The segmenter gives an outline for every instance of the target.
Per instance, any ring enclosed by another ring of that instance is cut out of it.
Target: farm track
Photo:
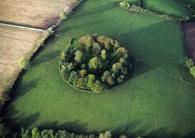
[[[41,45],[37,42],[44,37],[44,33],[51,25],[55,25],[60,19],[59,15],[62,13],[69,13],[80,3],[76,0],[58,0],[54,1],[46,0],[35,0],[31,1],[17,0],[13,2],[12,0],[3,0],[0,5],[0,41],[1,42],[0,49],[0,98],[3,98],[6,91],[13,86],[18,76],[22,70],[19,66],[19,61],[23,58],[27,59],[31,58],[40,46]]]
[[[190,57],[194,59],[195,61],[195,44],[194,46],[195,42],[195,21],[191,22],[187,22],[183,23],[183,27],[184,35],[186,42],[186,49]]]

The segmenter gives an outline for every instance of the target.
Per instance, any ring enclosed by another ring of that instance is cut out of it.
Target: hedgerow
[[[126,0],[124,1],[123,1],[119,3],[119,7],[120,7],[129,11],[132,12],[140,13],[149,15],[153,16],[157,16],[166,20],[170,20],[183,21],[188,21],[192,19],[192,17],[185,17],[183,18],[179,17],[169,14],[165,14],[158,11],[153,10],[149,9],[145,9],[140,6],[130,3]]]
[[[124,82],[128,77],[132,71],[132,61],[129,57],[127,49],[121,46],[118,41],[105,36],[93,36],[87,35],[80,38],[79,39],[74,46],[69,47],[66,51],[61,53],[59,67],[61,73],[64,80],[76,88],[83,90],[90,91],[94,93],[99,93],[105,89],[103,88],[110,88]]]

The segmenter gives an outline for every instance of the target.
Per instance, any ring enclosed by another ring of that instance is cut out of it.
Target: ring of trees
[[[63,78],[68,84],[77,89],[87,92],[97,93],[101,93],[105,88],[112,88],[112,87],[122,83],[129,78],[132,72],[133,68],[133,63],[128,53],[127,49],[121,46],[118,41],[108,37],[102,35],[100,36],[93,36],[87,35],[82,37],[74,41],[68,49],[61,53],[60,57],[59,68],[61,74]]]

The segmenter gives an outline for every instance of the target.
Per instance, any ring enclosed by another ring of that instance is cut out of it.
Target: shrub
[[[195,80],[195,66],[194,66],[190,68],[190,72]]]
[[[195,64],[193,60],[194,59],[186,59],[185,66],[186,64],[186,66],[189,70],[194,79],[195,79]]]
[[[96,93],[99,93],[105,89],[103,88],[109,88],[125,81],[128,77],[128,73],[132,72],[131,60],[129,60],[128,51],[123,47],[121,47],[118,41],[103,35],[97,36],[93,36],[87,35],[80,38],[74,41],[74,45],[70,46],[67,51],[63,52],[60,56],[59,68],[64,80],[76,88],[89,91]]]
[[[99,68],[101,64],[100,61],[99,57],[94,57],[91,59],[90,60],[88,64],[89,68],[93,70],[95,70]]]
[[[30,64],[28,59],[23,57],[23,59],[22,57],[19,61],[19,68],[22,69],[26,70],[27,69],[30,67]]]
[[[130,5],[128,1],[123,1],[119,3],[119,6],[123,8],[127,9],[131,6]]]
[[[78,49],[75,53],[75,58],[74,58],[76,62],[80,63],[83,55],[83,52],[79,50]]]
[[[185,63],[186,67],[190,68],[194,66],[194,63],[192,59],[189,59],[187,58]]]
[[[63,11],[63,13],[62,11],[59,15],[60,20],[64,20],[67,19],[68,15],[67,13]]]
[[[107,131],[103,133],[100,133],[99,138],[112,138],[111,132],[109,131]]]

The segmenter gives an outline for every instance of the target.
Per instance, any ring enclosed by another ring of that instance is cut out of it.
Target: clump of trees
[[[69,84],[76,88],[87,91],[90,91],[94,93],[99,93],[106,88],[110,88],[114,86],[124,82],[128,77],[132,71],[132,61],[129,57],[128,52],[126,48],[122,47],[118,41],[103,35],[98,36],[94,36],[86,35],[74,41],[70,47],[65,51],[61,53],[59,65],[59,69],[61,73],[64,80]]]
[[[186,66],[190,71],[190,72],[194,79],[195,79],[195,64],[193,60],[194,59],[187,59],[186,62]]]

